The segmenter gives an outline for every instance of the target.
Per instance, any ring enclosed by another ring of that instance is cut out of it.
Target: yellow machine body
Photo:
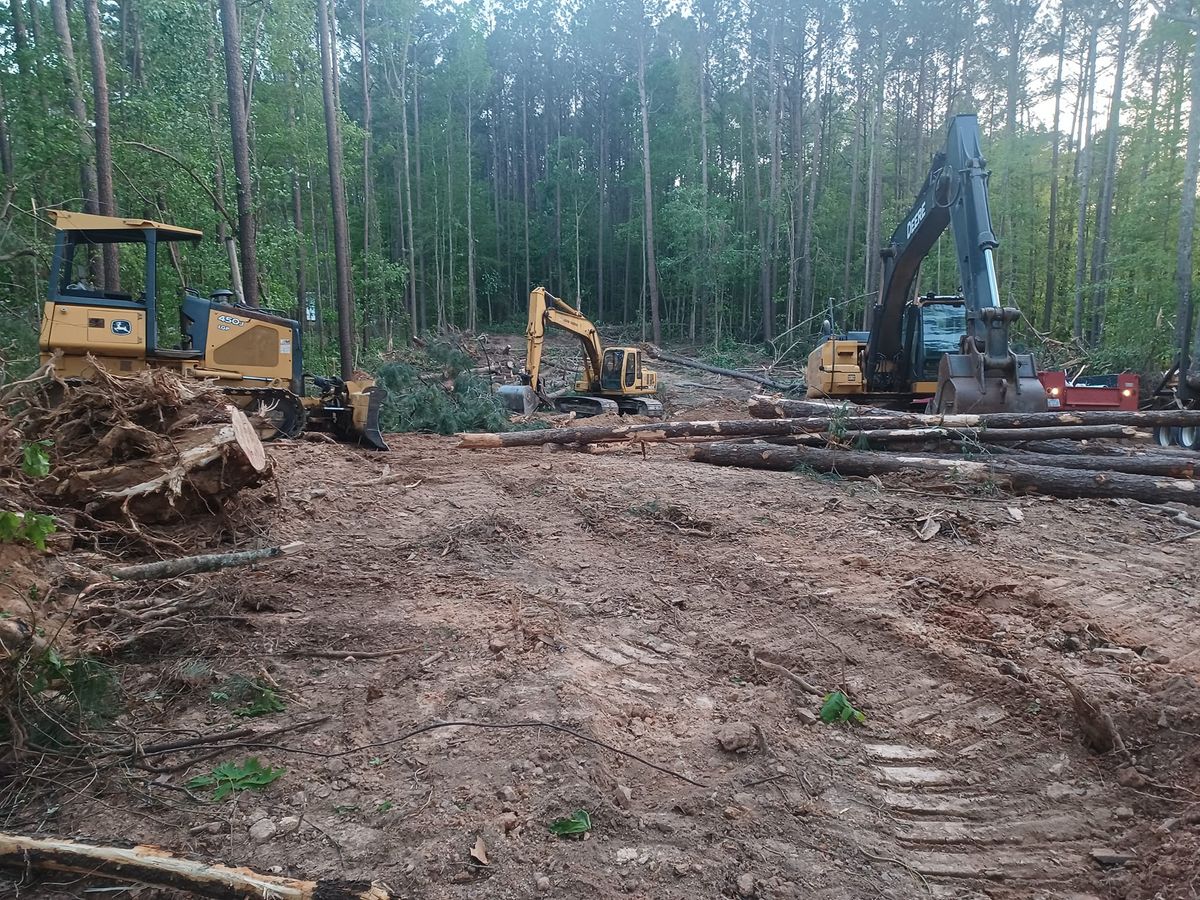
[[[57,236],[51,280],[40,332],[40,350],[43,363],[58,353],[57,373],[64,378],[90,379],[98,366],[113,373],[132,373],[151,367],[172,369],[181,375],[211,381],[228,391],[232,402],[266,411],[276,433],[294,437],[306,427],[330,431],[343,439],[386,450],[377,424],[382,392],[368,376],[351,381],[314,377],[321,396],[305,396],[299,323],[280,314],[235,303],[227,290],[206,298],[186,288],[180,302],[180,345],[176,349],[158,345],[156,248],[163,243],[200,240],[199,231],[153,221],[57,211]],[[103,279],[82,271],[85,262],[90,270],[100,256],[98,247],[111,244],[119,246],[136,245],[138,263],[144,265],[144,279],[137,294],[120,291],[112,277],[102,288],[92,282]]]

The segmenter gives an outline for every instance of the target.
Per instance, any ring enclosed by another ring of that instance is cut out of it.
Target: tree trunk
[[[851,270],[855,246],[855,220],[857,209],[864,127],[865,107],[860,86],[859,101],[855,108],[852,158],[850,177],[850,191],[847,215],[846,236],[843,263],[843,274],[841,300],[845,307],[844,324],[848,326],[853,323],[849,315]],[[836,322],[830,322],[836,332],[837,328]]]
[[[269,896],[285,900],[388,900],[390,892],[381,885],[340,881],[305,881],[273,875],[261,875],[246,868],[235,868],[177,857],[160,848],[150,846],[108,847],[55,838],[0,834],[0,862],[21,869],[104,877],[123,882],[136,882],[168,889],[181,890],[189,895],[231,900]]]
[[[351,272],[343,163],[343,151],[339,122],[340,110],[336,103],[334,87],[335,75],[333,61],[329,8],[326,0],[316,0],[322,73],[322,87],[331,200],[333,215],[334,247],[336,277],[335,286],[339,333],[340,373],[343,379],[350,380],[354,369],[354,340],[350,291]]]
[[[467,329],[474,333],[477,329],[477,321],[478,307],[475,278],[475,238],[473,218],[473,121],[472,87],[468,76],[466,96],[465,158],[466,172],[465,184],[466,196],[467,231],[467,292],[468,296]]]
[[[85,14],[92,70],[94,105],[97,187],[97,207],[101,215],[113,216],[117,215],[114,195],[107,72],[99,12],[98,0],[84,0]],[[118,248],[115,244],[107,243],[102,246],[105,291],[120,292],[120,278]]]
[[[228,105],[235,175],[238,213],[238,234],[244,301],[250,307],[259,307],[258,287],[259,283],[256,249],[253,185],[251,179],[250,152],[238,16],[235,0],[220,0]]]
[[[362,348],[365,353],[368,349],[366,332],[367,320],[371,302],[369,274],[369,260],[371,236],[374,229],[373,214],[373,182],[371,164],[372,138],[372,116],[370,78],[370,49],[367,33],[366,0],[359,0],[359,34],[360,68],[363,109],[363,224],[362,297],[364,338]],[[390,333],[385,336],[390,339]]]
[[[653,212],[653,186],[651,172],[650,134],[649,125],[649,109],[645,78],[646,60],[644,8],[638,26],[638,84],[642,140],[642,156],[644,203],[645,258],[649,291],[652,339],[656,344],[661,343],[661,328],[659,290]]]
[[[68,89],[70,106],[78,131],[81,153],[80,177],[85,211],[94,214],[98,212],[96,173],[89,130],[86,104],[78,70],[65,0],[51,0],[51,9],[55,31],[59,41],[65,79]],[[93,283],[104,284],[103,271],[93,271]],[[94,254],[89,257],[95,262]]]
[[[655,346],[645,348],[646,355],[656,359],[682,366],[725,376],[749,381],[760,384],[775,390],[784,391],[794,390],[798,386],[785,384],[761,375],[719,367],[686,357],[666,352]]]
[[[942,458],[810,448],[784,448],[759,445],[717,442],[695,446],[691,454],[693,459],[710,464],[789,471],[802,466],[821,472],[833,472],[840,475],[861,476],[917,471],[991,485],[1018,492],[1034,492],[1067,498],[1088,497],[1108,498],[1123,497],[1149,503],[1180,502],[1200,506],[1200,494],[1194,481],[1105,471],[1099,472],[1001,462],[979,462]]]
[[[1087,279],[1086,264],[1088,200],[1091,177],[1091,167],[1094,145],[1092,131],[1095,98],[1097,25],[1093,24],[1089,37],[1087,75],[1082,89],[1087,93],[1087,109],[1081,131],[1081,140],[1086,140],[1087,146],[1079,152],[1083,157],[1079,177],[1079,192],[1076,243],[1076,259],[1073,332],[1074,340],[1082,342],[1084,334],[1084,289]]]
[[[299,160],[293,155],[292,160],[291,191],[291,214],[296,243],[296,310],[295,317],[303,333],[308,329],[308,317],[306,239],[305,232]],[[289,98],[287,111],[289,134],[294,146],[300,145],[297,133],[294,101]]]
[[[1193,284],[1193,250],[1198,173],[1200,173],[1200,21],[1192,25],[1195,33],[1190,68],[1190,107],[1180,209],[1176,259],[1175,282],[1177,301],[1174,346],[1181,384],[1185,384],[1192,373],[1192,359],[1200,354],[1200,347],[1189,357],[1194,317]]]
[[[1120,140],[1120,119],[1125,65],[1130,35],[1130,14],[1133,0],[1124,0],[1119,32],[1117,56],[1107,129],[1105,165],[1097,208],[1097,218],[1092,260],[1093,300],[1090,341],[1094,346],[1102,343],[1108,278],[1110,273],[1107,255],[1107,249],[1114,206],[1117,159]]]
[[[14,168],[8,122],[7,106],[2,86],[0,86],[0,171],[7,182],[12,183],[14,176]]]
[[[409,268],[408,278],[409,306],[412,333],[416,336],[419,326],[417,304],[417,293],[418,289],[415,250],[416,237],[414,227],[412,184],[410,176],[410,150],[408,129],[407,88],[408,53],[411,37],[411,28],[405,33],[404,50],[401,61],[401,72],[399,81],[402,125],[401,138],[404,172],[405,200],[405,215],[407,223],[407,252]]]
[[[1054,83],[1055,102],[1051,132],[1052,148],[1050,179],[1049,212],[1045,289],[1042,319],[1042,330],[1048,334],[1052,329],[1056,284],[1056,251],[1059,180],[1058,176],[1061,142],[1059,134],[1067,19],[1065,10],[1060,9],[1056,79]]]

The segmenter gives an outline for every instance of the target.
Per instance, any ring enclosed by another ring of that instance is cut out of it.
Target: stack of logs
[[[1018,492],[1030,491],[1060,497],[1123,497],[1154,503],[1173,501],[1200,506],[1200,484],[1195,479],[1197,454],[1175,449],[1138,452],[1138,443],[1149,445],[1147,428],[1200,427],[1200,411],[1179,410],[1016,413],[936,416],[754,395],[749,402],[752,419],[639,423],[571,427],[497,434],[461,434],[459,447],[476,449],[544,445],[583,448],[607,444],[687,443],[693,460],[716,465],[779,470],[805,469],[851,476],[881,475],[903,471],[923,472]]]

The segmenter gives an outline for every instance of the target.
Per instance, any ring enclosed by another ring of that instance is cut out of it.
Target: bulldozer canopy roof
[[[144,240],[143,232],[150,228],[156,232],[159,240],[172,241],[182,240],[195,241],[203,237],[202,231],[140,218],[114,217],[60,210],[51,210],[58,231],[85,232],[84,239],[94,242],[138,242]]]

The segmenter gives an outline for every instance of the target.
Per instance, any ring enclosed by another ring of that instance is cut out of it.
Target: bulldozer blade
[[[528,385],[508,385],[498,385],[496,392],[504,406],[508,409],[521,415],[528,415],[537,409],[540,404],[540,399],[535,391]]]
[[[365,389],[361,394],[352,397],[353,417],[353,426],[360,444],[375,449],[385,451],[389,449],[380,430],[380,413],[384,392],[381,387],[374,386]],[[361,407],[365,400],[365,410]]]

